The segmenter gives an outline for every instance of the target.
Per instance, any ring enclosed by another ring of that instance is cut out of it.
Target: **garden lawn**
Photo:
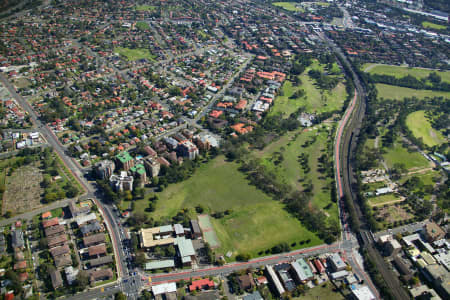
[[[450,92],[446,92],[427,90],[419,90],[401,87],[392,85],[382,84],[377,83],[376,86],[378,93],[378,98],[392,99],[401,100],[405,98],[410,98],[414,97],[418,98],[433,97],[441,97],[450,98]]]
[[[341,82],[332,91],[322,91],[315,85],[314,81],[306,73],[312,68],[308,68],[303,74],[299,76],[302,82],[298,87],[293,86],[291,81],[285,81],[282,88],[283,92],[283,96],[279,96],[274,100],[274,104],[270,111],[271,116],[280,113],[281,113],[286,117],[301,107],[304,107],[306,112],[311,113],[317,113],[341,110],[344,102],[347,96],[345,85]],[[296,91],[302,89],[305,91],[305,96],[301,98],[291,99],[290,98]]]
[[[229,251],[238,252],[247,252],[254,256],[259,252],[270,248],[281,242],[286,242],[290,243],[310,239],[311,243],[303,247],[319,244],[322,242],[312,233],[305,229],[298,220],[290,216],[288,212],[284,210],[282,204],[274,200],[255,187],[248,184],[244,174],[238,170],[239,165],[234,162],[226,162],[222,155],[203,165],[197,169],[194,176],[180,183],[170,185],[164,190],[158,194],[155,211],[148,214],[154,219],[165,219],[173,216],[183,208],[193,208],[200,204],[210,213],[229,209],[233,212],[222,219],[211,219],[221,246],[218,250],[224,253]],[[134,211],[143,211],[149,203],[141,200],[136,202]]]
[[[331,192],[328,188],[331,182],[331,178],[324,178],[322,174],[318,171],[318,158],[324,153],[326,146],[328,134],[328,130],[324,129],[309,129],[309,131],[304,131],[300,128],[295,134],[291,134],[286,138],[282,137],[282,142],[276,143],[276,147],[268,147],[260,153],[256,153],[256,157],[262,157],[262,162],[269,170],[274,172],[280,182],[286,183],[292,186],[295,190],[303,190],[302,182],[298,181],[305,178],[304,182],[311,180],[314,186],[313,193],[312,202],[317,208],[321,209],[332,218],[338,221],[338,209],[336,203],[331,202]],[[309,153],[309,162],[310,172],[305,175],[298,160],[298,156],[302,153]],[[271,158],[274,152],[281,152],[284,158],[282,162],[276,166]],[[305,142],[310,140],[317,135],[317,139],[313,144],[306,147],[301,147]],[[331,206],[327,209],[324,208],[329,205]]]
[[[394,76],[398,78],[403,77],[407,75],[411,75],[417,78],[423,78],[427,77],[430,73],[435,72],[441,77],[443,81],[450,82],[450,71],[440,71],[431,69],[419,68],[411,68],[404,66],[397,66],[391,65],[377,64],[367,63],[369,64],[364,64],[362,69],[366,72],[373,74],[387,75]]]
[[[440,30],[444,30],[448,27],[447,26],[426,21],[422,22],[422,24],[423,28],[428,28]]]
[[[304,9],[300,7],[295,5],[295,4],[299,5],[299,3],[291,2],[275,2],[271,4],[273,5],[284,9],[290,11],[299,12],[299,11],[303,12],[304,10]]]
[[[333,291],[333,285],[329,282],[326,283],[315,287],[311,289],[308,289],[305,294],[299,297],[295,297],[291,299],[296,300],[313,300],[324,299],[343,300],[345,299],[343,295],[338,292],[340,291]]]
[[[430,167],[430,163],[417,151],[412,152],[408,152],[408,150],[402,146],[400,142],[396,141],[392,147],[393,148],[384,148],[386,152],[383,157],[388,166],[388,168],[392,168],[396,163],[403,163],[406,169],[419,168],[423,168]]]
[[[139,49],[134,49],[119,47],[118,47],[114,49],[114,52],[117,53],[122,56],[126,57],[128,61],[135,61],[141,59],[147,59],[152,60],[155,58],[148,49],[138,48]]]
[[[428,146],[433,147],[431,146],[439,145],[445,142],[445,139],[440,131],[432,129],[430,121],[426,118],[425,111],[421,110],[412,113],[408,115],[406,120],[406,124],[416,138],[421,138],[424,143]]]

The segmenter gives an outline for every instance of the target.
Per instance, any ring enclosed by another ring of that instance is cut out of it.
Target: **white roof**
[[[79,226],[87,222],[91,221],[96,220],[96,216],[95,213],[91,213],[87,215],[82,215],[76,218],[77,225]]]
[[[180,224],[175,224],[173,227],[175,231],[175,234],[180,235],[178,234],[182,234],[184,233],[184,229],[182,225]]]
[[[157,285],[152,286],[152,291],[154,295],[154,296],[167,293],[176,292],[177,288],[176,287],[176,283],[174,282],[170,282],[172,283],[165,283]]]
[[[356,299],[361,300],[372,300],[376,299],[375,297],[368,287],[364,285],[352,290],[352,292]]]

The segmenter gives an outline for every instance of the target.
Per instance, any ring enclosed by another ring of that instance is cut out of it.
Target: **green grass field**
[[[425,173],[420,173],[412,174],[407,176],[403,176],[399,181],[400,184],[403,184],[408,179],[414,176],[419,178],[424,185],[430,185],[434,186],[439,181],[442,176],[438,171],[429,171]]]
[[[369,201],[371,205],[382,205],[386,203],[387,205],[387,203],[400,200],[400,198],[394,194],[392,192],[391,194],[387,194],[369,198]]]
[[[401,100],[408,97],[410,98],[413,97],[419,98],[432,97],[439,97],[441,96],[446,98],[450,98],[450,92],[444,92],[428,90],[419,90],[384,84],[375,84],[378,92],[378,98],[392,99]]]
[[[386,65],[380,64],[367,63],[363,65],[362,70],[371,74],[375,74],[386,75],[394,76],[398,78],[403,77],[407,75],[411,75],[417,78],[424,78],[428,76],[432,72],[436,72],[442,79],[444,81],[450,82],[450,71],[440,72],[442,71],[420,68],[411,68],[403,66]]]
[[[271,109],[270,114],[273,115],[280,113],[287,117],[301,107],[305,107],[305,111],[311,113],[318,113],[339,110],[341,109],[347,95],[344,84],[341,82],[332,91],[322,91],[315,85],[313,80],[306,73],[313,68],[323,71],[323,67],[316,63],[307,69],[300,77],[302,83],[297,87],[293,86],[291,81],[287,81],[284,83],[282,88],[283,92],[283,96],[279,96],[275,99],[273,107]],[[297,90],[302,89],[305,91],[305,97],[294,99],[289,99]],[[339,74],[338,67],[333,66],[332,72],[338,74]]]
[[[391,168],[397,163],[403,163],[406,169],[419,168],[423,168],[430,167],[430,163],[418,152],[408,152],[408,150],[402,146],[401,142],[395,141],[392,148],[385,148],[386,152],[383,156],[384,159],[389,168]]]
[[[141,11],[152,11],[156,9],[156,6],[148,5],[138,5],[137,7],[136,5],[136,10]]]
[[[336,204],[331,201],[330,190],[328,188],[331,182],[331,178],[323,178],[321,173],[317,170],[318,166],[318,159],[324,152],[328,134],[328,130],[313,130],[305,132],[299,130],[283,138],[272,146],[270,145],[260,153],[257,153],[257,156],[262,158],[262,163],[270,170],[274,172],[280,181],[289,184],[295,189],[302,190],[303,188],[300,179],[311,180],[314,186],[312,202],[316,207],[321,209],[333,219],[338,220],[338,209]],[[305,175],[298,160],[298,156],[302,153],[309,153],[309,166],[311,171]],[[276,166],[271,158],[274,152],[281,152],[284,158],[280,164]],[[311,145],[305,148],[301,147],[305,142],[310,140],[317,135],[317,140]],[[300,133],[296,138],[296,134]],[[330,205],[327,209],[324,208]]]
[[[140,30],[142,31],[149,30],[150,28],[149,24],[147,22],[139,21],[136,23],[136,27]]]
[[[448,27],[447,26],[426,21],[425,21],[423,22],[422,23],[422,27],[427,28],[440,30],[444,30]]]
[[[313,300],[324,299],[343,300],[346,298],[336,290],[335,292],[333,289],[334,288],[331,283],[327,282],[327,283],[315,287],[311,289],[308,289],[305,294],[299,297],[295,297],[291,299],[294,300]]]
[[[406,124],[416,138],[421,138],[426,145],[431,147],[436,145],[440,145],[446,141],[442,133],[432,128],[430,122],[425,115],[425,111],[421,110],[422,111],[417,111],[409,114],[406,120]]]
[[[197,169],[195,175],[186,181],[168,186],[163,192],[159,193],[155,211],[149,214],[152,218],[159,219],[174,216],[181,208],[193,208],[199,204],[203,205],[208,212],[223,211],[229,209],[233,210],[231,214],[221,219],[211,219],[221,246],[217,251],[224,253],[232,251],[235,255],[242,252],[247,252],[254,256],[260,251],[268,249],[281,242],[298,242],[302,240],[310,239],[311,243],[302,245],[304,247],[320,244],[321,242],[315,235],[304,228],[300,222],[283,209],[282,204],[272,199],[255,187],[248,184],[244,174],[238,171],[239,164],[227,162],[221,156]],[[149,203],[144,200],[136,201],[135,211],[143,211]]]
[[[137,48],[139,49],[132,49],[120,47],[114,48],[114,52],[119,54],[120,55],[125,57],[129,61],[135,61],[141,59],[145,59],[154,60],[155,56],[151,54],[151,52],[147,49]]]
[[[290,11],[298,12],[302,12],[305,10],[299,6],[296,6],[294,2],[275,2],[271,4],[273,5],[284,9]]]

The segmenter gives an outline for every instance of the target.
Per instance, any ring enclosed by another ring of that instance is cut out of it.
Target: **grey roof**
[[[90,265],[90,267],[95,267],[99,266],[113,262],[113,257],[110,255],[106,256],[105,256],[98,258],[89,260],[88,262]]]
[[[80,229],[83,235],[87,234],[91,232],[98,231],[101,229],[100,223],[96,220],[95,222],[82,226]]]
[[[150,270],[168,268],[175,267],[175,263],[173,259],[171,260],[166,260],[149,262],[145,264],[145,270]]]
[[[184,233],[184,229],[182,225],[180,224],[176,224],[172,227],[174,227],[175,233],[177,235],[183,234]]]
[[[15,248],[19,248],[24,247],[24,238],[22,230],[18,229],[17,229],[12,232],[12,246]]]
[[[243,300],[263,300],[263,299],[260,293],[258,292],[260,291],[255,291],[251,294],[247,295],[243,297]]]
[[[175,239],[175,243],[178,247],[179,252],[181,257],[191,256],[195,255],[195,251],[192,242],[192,240],[181,237],[182,238],[177,238]]]

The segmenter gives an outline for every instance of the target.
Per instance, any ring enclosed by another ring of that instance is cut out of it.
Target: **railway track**
[[[392,296],[396,299],[409,299],[408,295],[403,288],[397,276],[392,272],[387,263],[376,248],[374,236],[370,230],[363,213],[355,191],[356,177],[353,166],[359,133],[361,129],[365,113],[366,105],[366,96],[365,91],[358,76],[345,56],[339,48],[331,41],[327,40],[332,48],[339,57],[342,64],[347,65],[347,76],[352,78],[356,89],[355,94],[357,98],[352,112],[342,133],[341,142],[338,146],[341,154],[339,157],[340,172],[342,185],[340,195],[344,194],[350,201],[353,205],[356,216],[356,227],[352,229],[357,231],[358,239],[361,249],[366,249],[370,258],[375,264],[377,269],[383,278]]]

